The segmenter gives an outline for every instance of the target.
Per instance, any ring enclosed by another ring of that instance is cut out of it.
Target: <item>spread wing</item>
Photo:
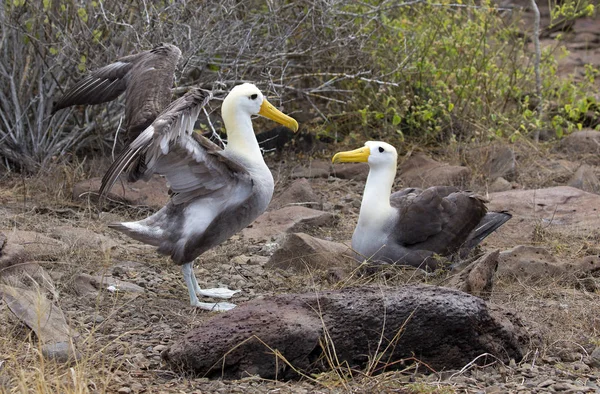
[[[194,89],[175,101],[160,114],[153,123],[136,138],[119,156],[111,166],[103,179],[100,191],[100,196],[105,196],[115,182],[120,173],[127,169],[139,172],[139,178],[148,179],[152,174],[157,173],[165,176],[173,193],[172,200],[173,204],[179,204],[220,191],[224,192],[241,179],[251,182],[249,176],[241,166],[223,156],[221,148],[193,131],[193,126],[202,108],[210,99],[210,93],[200,89]]]
[[[78,82],[67,90],[64,95],[54,102],[52,110],[52,114],[61,109],[76,105],[84,105],[104,103],[115,99],[126,90],[130,73],[137,61],[148,52],[144,52],[139,54],[130,56],[123,58],[116,62],[103,67],[94,71],[89,75]]]
[[[392,194],[390,201],[391,205],[397,209],[399,214],[394,230],[394,238],[398,243],[414,249],[420,249],[433,251],[439,254],[447,254],[461,246],[467,239],[472,231],[486,214],[485,201],[472,193],[466,192],[459,192],[455,187],[442,186],[425,189],[408,189]]]
[[[53,105],[52,113],[64,108],[75,105],[89,105],[98,104],[114,100],[124,92],[128,90],[128,100],[127,111],[128,119],[133,119],[139,112],[150,112],[142,116],[152,116],[151,122],[170,101],[171,94],[170,90],[173,84],[173,74],[182,52],[176,46],[168,44],[162,44],[150,50],[124,57],[115,62],[94,71],[71,87]],[[134,125],[143,123],[138,121]],[[151,108],[146,108],[149,104]],[[142,129],[146,128],[148,123]]]

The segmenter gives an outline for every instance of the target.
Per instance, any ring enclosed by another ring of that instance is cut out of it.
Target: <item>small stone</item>
[[[297,272],[305,272],[307,269],[312,270],[316,269],[325,270],[336,266],[343,267],[347,267],[349,271],[354,268],[343,255],[349,248],[345,245],[340,243],[322,240],[303,233],[294,233],[288,235],[282,245],[273,254],[265,267],[270,269],[275,268]]]
[[[70,343],[64,342],[59,342],[57,343],[47,344],[42,347],[42,355],[47,359],[53,360],[60,363],[64,363],[73,362],[81,358],[81,354],[77,350],[72,347]]]
[[[592,167],[586,164],[582,164],[573,175],[569,181],[568,181],[567,185],[589,192],[594,193],[600,193],[600,181],[597,176],[596,176]]]
[[[592,352],[590,356],[590,364],[589,364],[591,367],[600,368],[600,346],[597,346]]]
[[[555,381],[551,379],[547,379],[538,384],[537,386],[541,388],[544,388],[556,383]]]
[[[230,264],[235,266],[236,265],[244,265],[249,263],[251,258],[245,255],[234,256],[230,261]]]
[[[487,387],[484,391],[485,394],[498,394],[505,393],[507,389],[501,386],[489,386],[491,387]]]
[[[127,394],[132,392],[132,389],[130,387],[124,386],[125,387],[121,387],[117,392],[120,394]]]
[[[502,177],[508,180],[515,180],[516,176],[517,176],[516,161],[514,150],[506,146],[498,146],[490,148],[488,158],[483,167],[483,169],[491,179]]]
[[[576,371],[582,373],[586,373],[590,372],[590,367],[584,363],[582,362],[574,362],[571,364],[571,368]]]
[[[417,187],[424,188],[437,185],[449,185],[461,187],[466,187],[471,179],[471,170],[463,166],[452,166],[445,163],[438,162],[422,154],[418,154],[408,158],[400,167],[401,178],[406,187]]]
[[[500,192],[507,191],[512,189],[512,184],[508,181],[502,177],[498,177],[492,183],[489,187],[489,192],[493,193],[494,192]]]

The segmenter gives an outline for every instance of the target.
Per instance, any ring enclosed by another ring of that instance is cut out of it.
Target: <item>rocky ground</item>
[[[214,313],[191,309],[179,269],[150,248],[106,228],[108,222],[147,215],[149,207],[129,208],[114,202],[110,211],[98,215],[86,198],[54,203],[32,192],[41,186],[36,181],[8,182],[2,193],[2,252],[0,263],[3,279],[0,336],[4,350],[0,364],[0,391],[17,391],[42,378],[59,391],[123,392],[329,392],[333,391],[428,392],[600,392],[600,300],[598,293],[600,266],[600,196],[598,191],[600,132],[584,131],[532,154],[530,144],[467,146],[471,158],[448,151],[436,153],[436,159],[418,154],[402,160],[397,185],[425,186],[441,182],[475,188],[490,199],[490,209],[509,209],[515,217],[483,243],[483,251],[500,250],[500,263],[490,302],[514,309],[524,320],[533,334],[542,336],[521,362],[494,362],[484,367],[468,364],[454,370],[429,373],[426,365],[406,361],[403,370],[372,376],[366,371],[353,371],[354,378],[343,375],[340,369],[292,382],[278,382],[252,377],[232,381],[208,380],[173,371],[161,360],[160,353],[185,333],[209,319]],[[223,245],[203,255],[195,269],[201,286],[225,285],[243,292],[233,300],[238,304],[267,295],[350,287],[360,284],[390,286],[411,283],[447,284],[445,275],[424,276],[412,270],[391,268],[382,275],[366,277],[349,273],[339,245],[349,240],[357,217],[366,168],[358,164],[332,167],[323,158],[306,163],[269,160],[277,182],[276,196],[268,212],[253,225]],[[115,191],[131,203],[150,194],[157,205],[165,196],[160,188]],[[54,323],[31,336],[27,325],[36,327],[35,316],[46,307],[54,309],[44,315]],[[12,314],[7,304],[16,299],[23,309],[31,309],[30,317]],[[71,352],[76,352],[79,361],[70,373],[60,361]],[[43,338],[46,345],[70,338],[75,338],[75,346],[42,347],[35,337]],[[285,246],[286,240],[295,237],[304,241]],[[314,246],[311,236],[328,242]],[[58,357],[57,364],[42,359]],[[307,257],[300,259],[289,258],[302,253]],[[77,187],[89,187],[88,181]]]
[[[501,250],[498,272],[489,302],[515,310],[537,338],[522,361],[486,365],[466,364],[453,370],[433,371],[412,359],[403,362],[403,369],[373,376],[367,369],[349,372],[337,365],[332,371],[285,383],[252,376],[239,380],[211,380],[174,371],[161,360],[161,352],[187,332],[215,314],[190,308],[180,269],[148,247],[108,229],[106,223],[144,217],[168,198],[159,179],[150,184],[122,185],[105,211],[98,214],[93,198],[94,180],[73,184],[80,175],[77,168],[53,170],[35,179],[4,178],[0,192],[0,294],[0,392],[165,392],[169,393],[240,392],[462,392],[475,393],[600,392],[600,138],[595,131],[582,131],[562,141],[534,145],[529,143],[456,146],[401,158],[396,187],[454,184],[475,190],[490,199],[490,209],[509,209],[514,218],[484,242],[482,251]],[[347,271],[348,261],[341,256],[355,225],[366,171],[365,167],[348,165],[331,168],[326,157],[311,159],[289,153],[268,159],[276,181],[276,196],[266,216],[221,246],[204,254],[195,266],[201,287],[223,285],[243,291],[233,299],[237,304],[268,295],[350,287],[360,284],[391,286],[413,283],[448,284],[445,274],[426,276],[408,269],[392,268],[379,275],[365,277]],[[574,24],[569,44],[574,53],[561,62],[561,72],[581,72],[586,61],[599,66],[600,38],[598,19],[584,18]],[[299,251],[312,251],[302,259],[291,258]],[[77,363],[65,364],[64,359],[75,355]],[[43,315],[46,325],[35,320]]]

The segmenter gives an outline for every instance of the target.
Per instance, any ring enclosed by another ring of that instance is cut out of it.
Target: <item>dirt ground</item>
[[[0,392],[35,392],[50,388],[52,392],[294,392],[404,392],[533,392],[558,391],[562,387],[565,392],[598,392],[599,369],[592,366],[591,353],[600,343],[600,300],[597,290],[590,292],[576,282],[551,278],[534,283],[502,279],[495,284],[491,301],[515,309],[543,338],[543,345],[533,348],[521,363],[510,365],[495,363],[485,368],[466,365],[463,371],[424,374],[426,367],[407,362],[405,370],[370,377],[356,370],[352,379],[333,372],[294,382],[275,382],[252,377],[238,381],[212,381],[171,371],[161,360],[160,352],[176,339],[214,314],[191,308],[179,268],[148,247],[108,229],[106,222],[146,216],[147,210],[119,208],[99,215],[94,207],[71,202],[63,198],[70,185],[47,182],[52,176],[45,178],[24,179],[4,178],[1,196],[1,228],[34,231],[60,240],[62,234],[81,234],[63,236],[68,247],[57,250],[41,249],[38,263],[51,274],[57,289],[57,304],[62,308],[70,325],[80,333],[81,360],[71,368],[43,360],[36,341],[30,330],[11,314],[4,303],[0,303],[0,315],[5,323],[0,326],[3,353],[0,359]],[[237,236],[219,247],[204,254],[195,265],[201,287],[223,285],[243,292],[233,300],[238,304],[263,295],[324,289],[341,286],[328,282],[326,273],[298,274],[264,269],[264,258],[254,265],[241,263],[233,257],[243,254],[250,257],[266,256],[272,253],[268,244],[250,244]],[[363,182],[331,178],[310,179],[310,185],[325,203],[324,209],[334,213],[336,220],[329,226],[307,229],[314,236],[335,241],[348,241],[356,221]],[[552,152],[552,145],[544,146],[532,157],[528,144],[515,144],[521,172],[515,184],[522,188],[553,186],[564,182],[564,176],[554,171],[542,172],[540,168],[567,159],[561,154]],[[585,234],[555,234],[543,238],[532,234],[521,243],[543,246],[559,259],[570,260],[600,252]],[[146,289],[143,293],[101,291],[85,293],[78,278],[81,273],[92,274],[105,273]],[[342,285],[368,283],[389,286],[420,281],[436,284],[436,280],[406,275],[404,269],[391,269],[387,274],[376,278],[357,278]],[[276,195],[286,189],[293,180],[290,175],[298,165],[295,158],[287,157],[286,161],[268,161],[276,177]],[[506,243],[507,226],[488,238],[483,245],[483,250],[516,246]],[[455,147],[438,153],[437,158],[456,163],[460,160]],[[474,169],[473,189],[485,193],[486,184]],[[569,244],[556,248],[556,238],[568,237]],[[89,242],[96,234],[100,241]]]
[[[69,393],[160,393],[328,393],[332,392],[381,393],[469,393],[600,392],[600,360],[594,361],[592,352],[600,346],[600,295],[597,285],[591,290],[577,281],[552,278],[537,281],[501,280],[496,282],[490,301],[515,310],[542,338],[542,346],[532,347],[522,362],[507,365],[497,362],[485,367],[467,365],[461,370],[425,374],[426,366],[407,361],[404,370],[369,377],[362,371],[353,371],[351,377],[337,370],[298,381],[280,382],[251,377],[236,381],[209,380],[172,371],[161,361],[160,353],[173,341],[211,317],[213,313],[191,309],[179,268],[154,252],[154,248],[143,245],[107,228],[107,223],[145,217],[149,211],[141,208],[117,208],[99,215],[96,206],[72,202],[70,196],[74,182],[101,173],[106,163],[100,163],[93,172],[77,166],[51,168],[36,178],[24,178],[8,173],[0,181],[0,228],[5,231],[18,230],[32,231],[62,240],[66,247],[44,246],[36,256],[37,262],[50,274],[56,287],[57,302],[69,323],[81,336],[77,347],[83,356],[76,364],[68,366],[44,360],[34,334],[0,303],[0,393],[26,392]],[[223,285],[243,291],[233,299],[238,304],[265,295],[325,289],[341,285],[330,283],[324,273],[298,274],[264,269],[264,259],[273,251],[269,244],[250,243],[237,236],[201,256],[195,270],[201,287]],[[580,163],[589,163],[600,177],[600,161],[594,155],[578,158],[554,151],[555,142],[546,142],[535,146],[528,142],[514,144],[519,174],[512,187],[526,189],[564,185]],[[323,209],[336,215],[330,226],[307,229],[308,233],[320,238],[343,242],[350,239],[358,212],[364,182],[332,178],[317,178],[309,180],[312,187],[325,203]],[[521,244],[542,246],[561,262],[600,254],[597,237],[579,233],[570,234],[551,231],[524,235]],[[78,277],[82,274],[108,274],[146,289],[142,293],[98,291],[87,292]],[[298,157],[289,153],[284,160],[267,159],[276,179],[276,195],[285,190],[293,180],[290,175],[297,165],[308,165],[306,156]],[[437,279],[416,278],[400,269],[391,269],[388,274],[343,284],[369,283],[388,287],[422,280],[435,284]],[[583,57],[600,66],[598,40],[563,61],[563,73],[576,72]],[[516,246],[508,235],[512,228],[507,225],[488,238],[481,247],[485,252],[498,247],[503,250]],[[430,154],[440,161],[461,165],[463,152],[478,147],[453,145]],[[474,167],[472,189],[485,195],[489,184],[478,168]],[[242,263],[234,258],[242,254],[257,259],[255,264]],[[331,146],[329,151],[315,153],[327,159],[336,148]],[[587,278],[598,285],[599,278]]]

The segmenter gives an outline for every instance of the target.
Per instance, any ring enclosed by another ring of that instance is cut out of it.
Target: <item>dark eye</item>
[[[383,153],[384,152],[384,148],[383,147],[379,147],[378,149],[380,153]]]
[[[249,97],[253,100],[257,99],[258,95],[257,94],[253,94]]]

